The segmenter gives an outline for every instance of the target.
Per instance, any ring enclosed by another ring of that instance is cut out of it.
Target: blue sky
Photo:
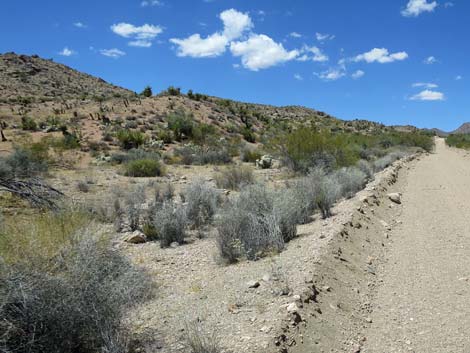
[[[421,127],[438,127],[451,131],[470,118],[470,108],[467,97],[470,86],[470,48],[468,43],[470,2],[462,0],[437,1],[427,0],[360,0],[300,0],[288,1],[256,0],[98,0],[64,1],[2,0],[0,15],[0,51],[40,55],[136,91],[141,91],[145,85],[151,85],[156,92],[173,85],[203,93],[244,101],[282,105],[302,105],[325,111],[342,119],[362,118],[390,124],[411,124]]]

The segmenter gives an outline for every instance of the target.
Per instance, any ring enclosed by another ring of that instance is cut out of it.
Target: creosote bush
[[[22,147],[16,146],[13,152],[9,155],[5,157],[0,157],[0,177],[7,178],[15,177],[16,178],[29,178],[37,176],[44,173],[48,170],[48,154],[47,147],[45,148],[40,144],[33,144],[29,147]]]
[[[154,177],[161,176],[165,174],[165,170],[163,166],[160,161],[153,159],[137,159],[126,163],[125,168],[125,175],[131,177]]]

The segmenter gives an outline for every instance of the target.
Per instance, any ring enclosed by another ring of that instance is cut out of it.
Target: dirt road
[[[402,223],[392,231],[393,244],[389,250],[389,259],[380,276],[383,283],[379,287],[373,304],[372,323],[364,333],[366,339],[361,352],[376,353],[408,352],[427,353],[470,353],[470,159],[464,157],[465,152],[447,148],[443,140],[438,139],[435,153],[423,159],[409,172],[403,194]]]

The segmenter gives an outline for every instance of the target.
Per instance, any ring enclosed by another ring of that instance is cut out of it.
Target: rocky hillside
[[[64,65],[56,63],[51,60],[42,59],[37,56],[18,55],[14,53],[0,54],[0,98],[3,102],[22,100],[44,101],[49,100],[61,100],[75,98],[99,96],[107,98],[115,96],[128,96],[134,93],[130,91],[110,84],[99,78],[79,72]]]
[[[459,128],[453,131],[452,134],[470,134],[470,122],[468,122],[463,124],[459,127]]]

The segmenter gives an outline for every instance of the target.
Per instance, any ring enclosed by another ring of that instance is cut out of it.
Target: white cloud
[[[303,77],[299,74],[294,74],[294,78],[299,81],[302,81],[303,79]]]
[[[215,57],[224,53],[230,42],[241,37],[244,33],[252,28],[253,24],[250,17],[246,14],[237,11],[233,9],[230,9],[222,12],[219,16],[224,25],[223,31],[214,33],[203,39],[199,34],[194,34],[184,39],[173,38],[169,40],[178,46],[177,55],[184,57],[186,56],[198,58],[211,57]]]
[[[445,5],[444,6],[445,8],[449,8],[454,7],[454,3],[452,2],[447,2],[443,4]]]
[[[420,15],[421,13],[426,12],[433,12],[434,10],[438,5],[437,1],[428,2],[428,0],[409,0],[409,1],[405,9],[401,11],[401,14],[406,17],[416,17]]]
[[[296,32],[292,32],[288,35],[291,37],[296,38],[301,38],[302,36],[302,35]]]
[[[364,76],[365,74],[365,72],[361,70],[358,70],[356,71],[350,76],[354,79],[358,79]]]
[[[323,42],[329,40],[333,40],[335,37],[335,35],[328,34],[324,34],[316,32],[316,39],[321,42]]]
[[[414,83],[413,82],[412,87],[423,87],[429,89],[438,88],[438,85],[433,83],[429,83],[417,82],[419,83]]]
[[[122,37],[132,39],[128,44],[132,46],[145,47],[151,47],[153,40],[164,30],[159,26],[145,24],[141,26],[135,26],[131,24],[127,23],[119,23],[111,26],[111,30],[116,34]]]
[[[434,56],[430,56],[428,57],[423,61],[424,63],[429,65],[433,64],[437,62],[437,60]]]
[[[445,97],[443,93],[436,91],[429,90],[425,90],[411,97],[410,100],[421,101],[441,101],[445,100]]]
[[[299,61],[308,61],[321,62],[325,62],[329,60],[329,57],[321,51],[322,50],[315,46],[310,47],[305,45],[300,51],[302,55],[296,59]]]
[[[263,34],[252,34],[247,41],[231,42],[230,49],[234,56],[241,56],[242,66],[252,71],[256,71],[280,64],[295,59],[299,54],[298,50],[287,51],[283,46],[283,45],[274,41],[269,37]]]
[[[336,69],[332,68],[330,69],[320,73],[314,73],[316,76],[325,81],[334,81],[339,79],[345,76],[347,74],[341,69]]]
[[[126,53],[118,49],[114,48],[112,49],[104,49],[100,50],[100,53],[105,56],[113,58],[118,58],[123,56],[127,54]]]
[[[189,37],[185,39],[178,39],[174,38],[169,40],[178,46],[177,55],[181,57],[185,57],[187,56],[195,58],[214,57],[219,56],[225,52],[228,42],[226,37],[219,33],[215,33],[205,38],[201,38],[200,34],[194,34]]]
[[[80,22],[75,22],[73,25],[78,28],[83,28],[81,29],[87,28],[87,24],[86,26],[84,23]]]
[[[68,47],[64,47],[62,51],[59,52],[59,55],[68,57],[73,55],[78,54],[73,50],[69,49]]]
[[[460,75],[457,75],[455,78],[455,80],[459,81],[457,80],[461,80],[464,78]]]
[[[141,2],[141,7],[156,6],[162,6],[163,4],[163,2],[159,0],[145,0]]]
[[[408,54],[405,52],[388,53],[390,52],[384,48],[375,48],[370,51],[359,55],[352,60],[356,62],[363,61],[368,63],[372,63],[377,62],[382,64],[386,63],[390,63],[396,61],[400,61],[404,60],[408,58]]]

